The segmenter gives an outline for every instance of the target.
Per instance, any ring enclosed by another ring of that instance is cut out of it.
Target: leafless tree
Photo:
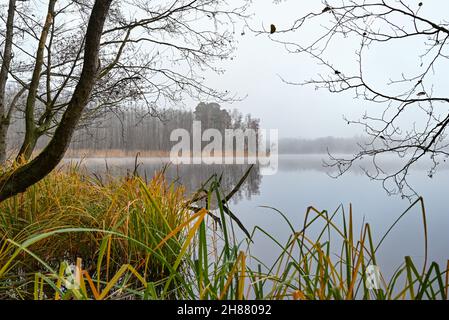
[[[26,127],[25,137],[18,156],[29,160],[39,137],[46,132],[52,137],[45,149],[32,160],[16,169],[11,169],[0,177],[0,201],[23,191],[52,171],[62,158],[79,123],[86,111],[122,105],[125,100],[143,104],[152,110],[160,106],[178,105],[186,94],[195,97],[213,97],[219,100],[227,99],[228,95],[208,87],[201,73],[207,68],[218,72],[222,71],[214,67],[214,62],[231,57],[234,47],[234,19],[245,19],[244,13],[248,4],[247,0],[238,1],[241,5],[229,5],[226,1],[210,0],[186,0],[128,1],[98,0],[92,1],[48,0],[48,7],[42,22],[38,17],[39,9],[34,15],[29,2],[26,10],[19,10],[13,5],[20,19],[20,36],[27,40],[23,46],[15,46],[11,66],[8,71],[14,81],[23,87],[27,94],[24,112]]]
[[[230,58],[234,48],[234,21],[245,18],[244,13],[248,4],[247,0],[239,0],[239,5],[228,5],[225,1],[209,0],[180,0],[136,1],[125,2],[113,1],[102,37],[99,54],[100,72],[87,106],[87,112],[83,113],[83,119],[95,118],[99,113],[119,108],[131,102],[145,106],[149,115],[157,115],[157,109],[172,106],[180,106],[187,94],[199,100],[212,96],[216,101],[232,100],[231,96],[225,92],[219,92],[207,86],[202,75],[206,68],[220,73],[214,62]],[[21,7],[16,7],[17,17],[15,27],[19,31],[14,40],[26,44],[16,48],[10,73],[14,81],[26,88],[27,94],[26,104],[23,108],[26,132],[18,157],[30,158],[38,139],[44,135],[52,135],[79,80],[82,69],[83,51],[88,17],[93,1],[49,0],[46,15],[39,21],[39,9],[30,3],[20,3]]]
[[[6,142],[8,129],[18,101],[25,91],[24,88],[19,89],[16,93],[12,92],[11,87],[9,91],[7,85],[8,79],[8,75],[10,71],[11,63],[13,56],[13,48],[14,24],[16,0],[10,0],[8,6],[7,15],[5,21],[5,26],[3,43],[2,62],[0,70],[0,164],[4,163],[6,159]],[[8,100],[8,92],[10,96]]]
[[[360,151],[351,157],[332,156],[327,165],[337,169],[339,174],[343,174],[356,164],[361,166],[370,178],[381,181],[388,193],[406,196],[413,196],[415,191],[407,178],[412,167],[419,161],[431,158],[431,164],[428,171],[429,177],[433,177],[439,164],[446,161],[449,155],[448,143],[446,139],[449,120],[449,94],[437,89],[437,75],[441,74],[449,58],[449,22],[428,17],[425,13],[425,6],[434,7],[433,12],[438,11],[439,3],[431,2],[393,0],[387,1],[342,0],[338,1],[324,1],[315,12],[311,12],[299,18],[291,25],[284,28],[277,26],[277,31],[269,36],[275,41],[283,45],[291,53],[312,57],[325,70],[312,80],[297,82],[297,79],[283,79],[287,82],[296,85],[311,85],[318,89],[324,88],[333,93],[351,92],[355,97],[376,108],[377,114],[367,113],[360,119],[344,119],[350,124],[361,125],[370,139],[368,143],[360,143]],[[390,50],[391,61],[409,56],[416,56],[417,65],[408,65],[397,78],[392,78],[386,83],[379,84],[369,76],[373,68],[386,68],[394,62],[376,59],[377,66],[367,57],[380,50]],[[401,159],[401,166],[396,170],[385,171],[382,165],[382,158],[387,155],[393,155]],[[356,40],[355,54],[342,57],[345,39]],[[312,40],[308,43],[297,39],[311,39],[303,36],[304,31],[314,35]],[[366,158],[370,160],[368,165],[362,160]],[[401,44],[404,49],[398,53]]]

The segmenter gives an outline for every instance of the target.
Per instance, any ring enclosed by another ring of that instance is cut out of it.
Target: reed
[[[220,299],[289,299],[293,300],[388,299],[448,299],[448,267],[432,263],[418,266],[410,257],[404,257],[404,262],[388,280],[383,278],[379,288],[372,291],[367,285],[366,267],[377,263],[378,249],[388,234],[395,231],[394,225],[378,243],[374,242],[370,225],[354,226],[351,206],[347,213],[342,206],[333,212],[321,211],[313,207],[307,208],[303,224],[298,228],[281,212],[272,208],[267,208],[285,222],[291,232],[289,240],[282,242],[262,228],[256,227],[249,233],[227,203],[241,186],[249,171],[229,194],[223,194],[220,187],[221,176],[212,176],[195,195],[186,195],[183,187],[166,181],[163,172],[156,173],[150,181],[134,176],[119,178],[100,179],[89,175],[79,166],[60,169],[26,192],[0,204],[0,297],[7,299]],[[269,265],[251,253],[256,235],[267,237],[278,249],[278,257]],[[427,239],[426,213],[423,199],[419,199],[398,218],[397,223],[417,205],[422,213],[423,227]]]

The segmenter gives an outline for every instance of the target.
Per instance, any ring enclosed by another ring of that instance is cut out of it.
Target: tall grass
[[[74,167],[68,171],[60,170],[52,174],[41,182],[24,193],[0,204],[0,236],[4,250],[11,249],[11,243],[29,243],[27,249],[34,255],[27,254],[23,249],[18,256],[11,271],[17,275],[29,274],[41,269],[42,265],[33,255],[41,257],[50,266],[56,269],[62,261],[75,262],[77,258],[81,258],[89,273],[103,273],[106,280],[124,264],[132,265],[149,279],[156,281],[166,277],[167,267],[176,261],[178,251],[188,231],[189,225],[178,232],[152,255],[148,248],[154,248],[171,232],[190,218],[190,212],[185,205],[185,193],[183,187],[167,183],[162,173],[158,173],[150,182],[144,183],[137,178],[111,179],[106,183],[97,178],[82,173],[80,168]],[[17,294],[26,296],[29,287],[26,282],[17,288]],[[9,256],[6,251],[0,257],[0,267]],[[163,256],[164,264],[159,260]]]
[[[324,299],[448,299],[448,267],[432,263],[418,267],[410,257],[404,257],[404,262],[389,279],[384,279],[378,289],[372,290],[367,286],[366,267],[377,264],[378,249],[384,240],[374,243],[370,224],[364,224],[359,234],[353,222],[352,207],[347,214],[342,207],[331,213],[309,207],[302,226],[294,226],[282,212],[269,208],[290,228],[290,236],[286,242],[282,242],[261,227],[255,227],[250,233],[227,204],[241,186],[249,171],[229,194],[222,194],[220,186],[221,176],[212,176],[196,194],[188,196],[182,187],[166,181],[162,172],[158,173],[149,181],[133,176],[120,179],[106,179],[90,176],[77,166],[54,173],[26,192],[0,204],[0,297],[12,299],[277,299],[305,300]],[[269,238],[279,253],[273,263],[269,264],[251,253],[256,236]],[[426,214],[423,200],[419,199],[399,217],[398,222],[416,206],[421,209],[425,233],[427,238]],[[394,226],[387,232],[394,232]]]

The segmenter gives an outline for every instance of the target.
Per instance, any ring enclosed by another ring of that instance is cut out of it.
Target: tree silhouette
[[[18,167],[5,168],[0,178],[0,201],[24,191],[52,171],[62,158],[70,143],[73,134],[85,117],[107,110],[117,110],[131,102],[146,107],[148,113],[154,113],[156,109],[180,105],[186,95],[198,99],[202,97],[213,98],[219,101],[228,101],[228,94],[205,86],[202,71],[209,69],[220,73],[214,62],[229,58],[234,49],[232,26],[236,19],[244,19],[248,0],[243,0],[233,7],[217,0],[206,0],[131,1],[122,9],[122,2],[113,0],[78,1],[68,0],[48,0],[48,5],[43,23],[38,17],[42,10],[38,6],[31,10],[33,2],[19,1],[23,7],[19,9],[15,1],[10,0],[9,13],[14,12],[18,14],[16,20],[8,14],[8,21],[12,21],[12,33],[6,27],[5,39],[11,34],[10,41],[4,41],[4,57],[2,61],[2,82],[6,82],[4,74],[9,74],[12,81],[26,92],[26,102],[22,109],[25,126],[25,134],[17,159],[29,161],[39,138],[46,134],[51,137],[48,144],[36,158]],[[8,114],[4,101],[1,101],[0,116]],[[13,48],[8,66],[9,45]],[[5,146],[1,144],[2,133],[0,129],[0,149]],[[25,44],[20,46],[22,38]]]
[[[332,156],[327,165],[338,170],[340,176],[356,164],[361,164],[360,159],[369,158],[373,166],[363,166],[365,172],[372,179],[381,181],[388,193],[414,197],[415,191],[407,179],[410,169],[419,161],[429,157],[432,162],[428,170],[429,177],[433,177],[439,164],[446,161],[449,155],[448,143],[446,139],[449,122],[449,96],[443,91],[435,89],[438,84],[434,74],[441,73],[448,61],[449,21],[429,18],[424,8],[432,6],[436,12],[440,4],[397,1],[372,1],[344,0],[342,1],[325,1],[322,7],[299,18],[289,27],[282,31],[283,36],[270,36],[275,42],[283,45],[290,53],[311,56],[325,71],[312,80],[296,82],[296,80],[284,79],[287,83],[295,85],[311,85],[318,89],[326,89],[333,93],[350,92],[358,99],[383,109],[380,115],[365,114],[361,119],[345,119],[348,124],[360,125],[371,140],[359,145],[360,151],[351,157]],[[400,76],[382,84],[376,83],[370,76],[370,71],[374,68],[388,68],[386,63],[400,62],[406,57],[415,56],[418,61],[416,65],[409,65],[402,71]],[[402,162],[399,169],[387,172],[383,170],[381,160],[384,155],[394,155]],[[354,56],[338,54],[344,39],[356,40],[358,46]],[[377,66],[367,58],[368,54],[380,49],[389,50],[392,61],[376,59]],[[308,32],[312,28],[316,31],[310,42],[298,40],[303,38],[301,32]],[[410,50],[398,52],[397,47],[402,44]],[[295,40],[286,40],[285,34],[294,36]]]

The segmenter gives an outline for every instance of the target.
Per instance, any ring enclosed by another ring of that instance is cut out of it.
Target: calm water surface
[[[231,204],[231,208],[250,231],[255,225],[260,226],[281,241],[286,241],[291,232],[281,217],[273,211],[263,206],[273,207],[283,212],[299,231],[302,226],[306,209],[311,205],[320,210],[334,211],[342,204],[347,212],[352,203],[356,232],[360,233],[363,222],[370,222],[376,243],[394,222],[410,205],[409,201],[398,196],[388,196],[380,183],[371,181],[359,170],[354,170],[337,179],[331,178],[322,164],[322,159],[326,156],[281,156],[278,173],[271,176],[262,176],[257,168],[253,171],[244,187]],[[424,170],[428,167],[424,164],[411,173],[410,180],[418,193],[424,197],[427,214],[429,237],[429,261],[437,261],[444,267],[449,256],[449,167],[442,167],[431,180]],[[424,236],[421,211],[417,206],[398,224],[382,245],[378,252],[379,264],[384,274],[388,276],[403,263],[405,256],[412,256],[415,261],[423,261],[424,253]],[[186,185],[189,190],[194,190],[214,173],[223,174],[224,188],[230,190],[239,180],[246,170],[247,166],[233,165],[229,166],[213,165],[168,166],[167,173],[168,177]],[[89,171],[102,175],[106,169],[114,175],[124,175],[134,170],[134,159],[84,159],[83,163]],[[262,235],[257,235],[251,252],[268,263],[274,260],[279,251],[272,242]],[[139,173],[149,177],[166,163],[169,159],[139,159]],[[335,247],[335,254],[339,254],[339,249]],[[75,158],[67,161],[77,161]]]

